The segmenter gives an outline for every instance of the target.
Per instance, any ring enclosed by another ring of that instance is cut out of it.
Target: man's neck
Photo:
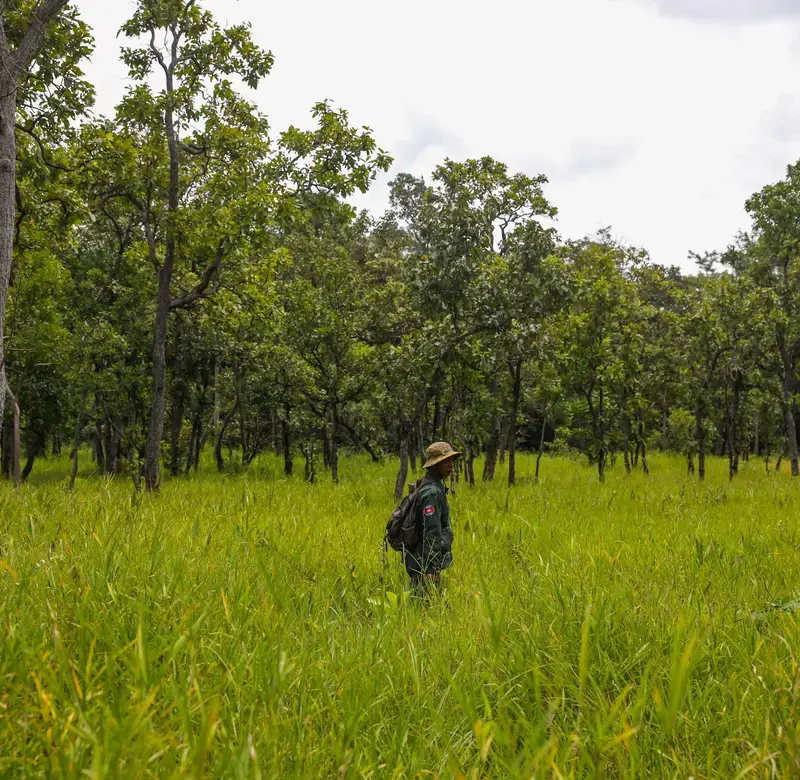
[[[442,483],[443,479],[437,470],[432,469],[427,471],[427,475],[431,480],[435,482]]]

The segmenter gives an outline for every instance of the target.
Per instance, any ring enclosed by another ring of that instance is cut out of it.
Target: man
[[[404,562],[414,589],[420,595],[430,586],[439,584],[441,571],[452,564],[452,548],[453,534],[450,521],[450,510],[444,481],[452,474],[455,459],[461,455],[447,442],[436,442],[427,447],[425,467],[428,471],[418,487],[416,503],[417,520],[421,529],[420,541],[415,549],[405,551]]]

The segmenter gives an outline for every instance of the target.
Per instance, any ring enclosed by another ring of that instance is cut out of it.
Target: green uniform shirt
[[[446,489],[442,482],[430,477],[426,476],[418,490],[416,504],[416,511],[422,532],[420,545],[415,549],[406,552],[405,563],[409,574],[426,573],[435,573],[452,565],[452,550],[453,534],[450,519],[450,510]]]

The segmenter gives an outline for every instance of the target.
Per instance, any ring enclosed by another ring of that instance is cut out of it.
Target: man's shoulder
[[[444,492],[443,487],[434,481],[428,480],[424,480],[418,488],[418,496],[421,498],[427,498]]]

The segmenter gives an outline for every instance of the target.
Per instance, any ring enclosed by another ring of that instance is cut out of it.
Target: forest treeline
[[[341,451],[400,456],[399,493],[426,443],[445,438],[464,450],[463,478],[490,480],[504,458],[513,483],[517,448],[578,450],[595,463],[601,480],[611,459],[648,470],[647,453],[655,447],[684,454],[688,470],[703,479],[706,454],[728,455],[732,479],[744,457],[788,458],[797,477],[798,362],[800,358],[800,165],[747,200],[751,226],[722,251],[697,256],[695,275],[651,263],[646,251],[617,242],[610,229],[576,242],[559,236],[545,176],[516,173],[495,159],[446,160],[425,179],[401,173],[390,182],[390,208],[383,216],[359,212],[350,205],[352,194],[366,191],[392,162],[367,128],[353,126],[347,113],[324,101],[313,107],[310,127],[275,133],[250,96],[272,68],[272,55],[254,44],[248,26],[221,27],[196,0],[138,0],[121,36],[130,77],[112,117],[98,117],[80,65],[92,50],[91,32],[68,0],[15,0],[2,8],[0,122],[0,363],[7,377],[2,442],[2,474],[25,480],[41,456],[72,453],[74,481],[83,445],[90,445],[100,474],[126,473],[148,489],[158,489],[164,471],[177,476],[197,468],[204,449],[213,453],[219,470],[245,468],[264,451],[282,454],[285,472],[338,480]]]

